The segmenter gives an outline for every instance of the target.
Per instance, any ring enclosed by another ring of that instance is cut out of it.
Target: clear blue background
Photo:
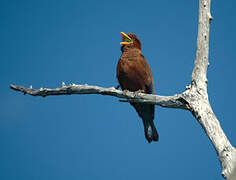
[[[181,110],[169,109],[157,107],[155,122],[160,135],[160,142],[149,144],[145,140],[141,121],[133,108],[127,103],[120,103],[117,98],[98,95],[80,95],[45,97],[34,97],[13,91],[8,88],[10,84],[22,85],[28,87],[32,84],[34,88],[46,87],[53,88],[60,86],[62,81],[69,83],[96,85],[107,87],[116,86],[116,65],[120,55],[120,31],[136,33],[143,43],[143,53],[151,66],[153,73],[156,91],[159,95],[171,95],[185,91],[185,86],[190,83],[196,47],[198,5],[196,0],[169,1],[123,1],[89,1],[73,0],[69,1],[53,0],[32,1],[28,0],[15,1],[11,0],[7,1],[1,0],[0,5],[0,75],[1,79],[0,100],[0,180],[42,180],[112,179],[116,180],[137,179],[189,179],[193,180],[206,179],[221,179],[221,168],[214,149],[201,127],[189,112]],[[213,109],[232,144],[236,146],[235,95],[236,90],[235,81],[235,75],[236,57],[235,53],[236,31],[235,10],[236,4],[235,0],[226,1],[212,1],[212,15],[214,19],[211,24],[210,43],[210,66],[208,70],[208,83],[209,96]]]

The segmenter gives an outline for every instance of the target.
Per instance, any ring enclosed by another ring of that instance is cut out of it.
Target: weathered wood
[[[83,94],[98,94],[114,96],[120,98],[122,102],[129,102],[144,103],[155,104],[163,107],[172,108],[178,108],[188,110],[190,110],[202,127],[212,143],[217,153],[219,161],[221,162],[223,177],[228,180],[236,180],[236,149],[232,146],[227,137],[222,129],[219,121],[216,117],[212,109],[208,99],[207,84],[207,70],[209,63],[208,59],[209,55],[209,40],[210,22],[212,18],[210,11],[210,0],[199,0],[199,12],[198,27],[197,48],[191,83],[183,93],[172,96],[165,96],[153,95],[141,93],[125,91],[119,91],[113,87],[109,88],[105,88],[96,86],[82,85],[76,85],[74,84],[67,86],[62,82],[62,87],[54,89],[43,88],[36,90],[31,87],[30,88],[26,88],[19,86],[11,85],[10,88],[33,96],[40,96],[45,97],[51,95],[60,95]]]
[[[26,88],[21,86],[11,85],[10,86],[11,89],[22,92],[25,94],[28,94],[34,96],[40,96],[45,97],[51,95],[61,95],[82,94],[99,94],[106,95],[115,96],[119,98],[126,99],[125,101],[128,102],[144,103],[153,104],[159,105],[163,107],[173,108],[188,109],[187,105],[183,99],[181,94],[176,95],[172,96],[163,96],[140,93],[126,91],[122,91],[118,90],[113,87],[109,88],[105,88],[97,86],[81,85],[72,84],[72,85],[59,87],[54,89],[43,88],[39,89]],[[124,100],[120,100],[123,101],[124,103]]]
[[[191,87],[188,92],[185,92],[185,99],[189,104],[191,111],[207,134],[213,145],[216,151],[222,167],[222,174],[225,179],[231,179],[233,172],[236,167],[236,150],[230,143],[224,132],[221,127],[219,121],[214,114],[208,99],[207,84],[207,70],[209,63],[208,59],[209,55],[209,40],[210,22],[212,18],[210,11],[210,0],[199,0],[199,9],[198,28],[197,47],[194,68],[192,74],[192,80]]]

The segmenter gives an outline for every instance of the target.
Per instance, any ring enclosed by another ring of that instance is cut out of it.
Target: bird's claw
[[[140,89],[136,91],[135,90],[134,94],[137,95],[140,93],[144,93],[145,91]]]
[[[122,91],[123,94],[125,94],[129,92],[126,88],[125,90]]]

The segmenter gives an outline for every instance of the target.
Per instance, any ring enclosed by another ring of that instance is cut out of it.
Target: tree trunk
[[[202,127],[212,143],[217,153],[219,161],[221,162],[223,177],[228,180],[236,180],[236,150],[230,143],[221,127],[219,122],[214,113],[208,100],[207,83],[207,69],[209,64],[208,60],[209,52],[209,38],[210,22],[212,18],[210,11],[210,0],[199,0],[199,9],[198,30],[197,47],[194,68],[192,74],[192,78],[191,85],[187,86],[185,91],[183,93],[171,96],[163,96],[129,92],[125,91],[125,93],[114,88],[105,88],[96,86],[80,85],[70,84],[72,85],[66,86],[63,82],[61,87],[54,89],[41,88],[38,90],[33,89],[31,85],[30,89],[19,86],[11,85],[11,89],[35,96],[40,96],[45,97],[49,95],[60,95],[83,94],[98,94],[114,96],[123,99],[119,101],[154,104],[164,107],[173,108],[178,108],[191,111],[194,117],[195,117]]]

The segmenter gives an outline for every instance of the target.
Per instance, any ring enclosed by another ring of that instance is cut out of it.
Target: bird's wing
[[[146,90],[145,92],[149,94],[154,94],[155,92],[152,73],[150,66],[149,66],[147,61],[143,55],[141,53],[140,58],[140,59],[144,67],[147,74],[147,79],[146,77],[145,84]]]

